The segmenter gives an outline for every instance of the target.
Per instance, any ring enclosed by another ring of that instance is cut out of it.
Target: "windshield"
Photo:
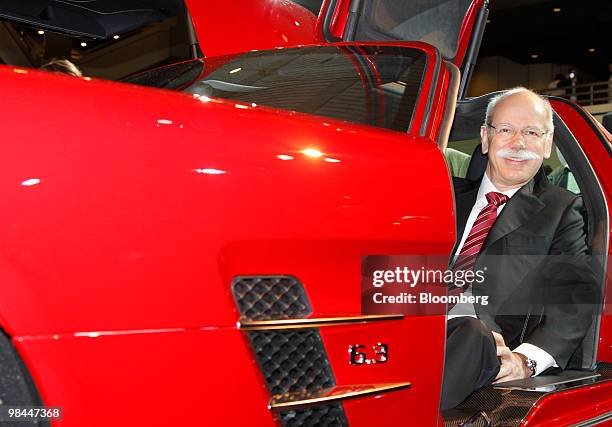
[[[256,51],[234,56],[227,56],[184,63],[140,74],[123,81],[137,84],[183,91],[190,93],[197,97],[223,98],[242,102],[337,119],[407,132],[417,103],[427,60],[426,54],[422,50],[393,46],[314,46],[270,51]]]

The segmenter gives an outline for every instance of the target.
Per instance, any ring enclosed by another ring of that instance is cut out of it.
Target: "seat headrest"
[[[496,92],[490,94],[458,101],[456,106],[455,117],[449,139],[451,141],[458,141],[479,138],[480,133],[480,129],[483,123],[488,103],[491,98],[500,92]]]
[[[477,181],[481,179],[485,172],[487,166],[488,160],[488,156],[482,153],[482,144],[478,144],[475,148],[472,154],[468,167],[466,175],[466,179],[473,181]]]

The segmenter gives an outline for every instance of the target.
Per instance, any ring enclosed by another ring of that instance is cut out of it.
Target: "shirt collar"
[[[477,200],[476,204],[480,204],[484,203],[486,206],[486,194],[492,191],[495,192],[501,193],[505,195],[510,199],[520,188],[516,188],[504,191],[502,191],[496,188],[489,178],[486,171],[483,177],[478,191]]]

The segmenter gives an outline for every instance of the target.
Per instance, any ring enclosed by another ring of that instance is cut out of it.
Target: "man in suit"
[[[458,304],[450,308],[448,315],[446,357],[441,407],[445,409],[456,406],[475,390],[493,383],[528,378],[553,368],[566,368],[580,344],[592,321],[596,280],[589,266],[581,197],[549,184],[541,169],[543,159],[550,157],[553,141],[552,109],[547,100],[524,88],[514,88],[491,99],[481,131],[482,151],[488,158],[485,174],[477,181],[455,179],[458,242],[452,264],[452,271],[485,270],[485,280],[463,288],[452,287],[448,294],[488,295],[488,304]]]

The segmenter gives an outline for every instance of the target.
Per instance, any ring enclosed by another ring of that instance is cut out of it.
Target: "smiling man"
[[[455,180],[458,243],[452,265],[453,270],[486,270],[485,282],[450,289],[449,294],[488,295],[488,305],[458,304],[450,308],[448,318],[446,356],[442,400],[442,409],[455,407],[473,391],[490,384],[536,376],[551,368],[563,369],[576,360],[577,350],[592,320],[596,281],[589,266],[581,197],[549,184],[541,168],[544,159],[550,157],[553,141],[553,114],[548,101],[531,91],[520,87],[503,92],[490,100],[481,132],[482,152],[488,156],[486,171],[479,181]]]

